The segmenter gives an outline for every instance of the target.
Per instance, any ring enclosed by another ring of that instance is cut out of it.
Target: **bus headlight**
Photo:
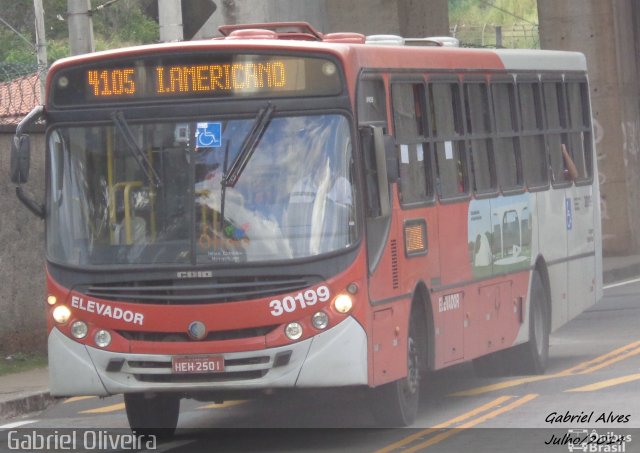
[[[302,335],[303,334],[303,330],[302,326],[298,323],[297,322],[293,322],[288,324],[285,328],[285,333],[287,337],[291,340],[295,340],[299,339]]]
[[[333,304],[334,308],[337,312],[343,314],[347,314],[353,307],[353,302],[350,296],[346,294],[341,294],[336,297]]]
[[[94,341],[96,345],[102,348],[104,348],[108,346],[111,342],[111,336],[109,332],[105,330],[101,330],[97,331],[94,337]]]
[[[71,310],[70,312],[69,308],[64,305],[58,305],[53,311],[52,316],[55,321],[56,322],[60,324],[65,324],[69,319],[71,315]]]
[[[329,318],[327,314],[322,311],[320,311],[315,313],[312,317],[312,323],[315,328],[321,330],[323,330],[327,328],[329,322]]]
[[[85,338],[88,332],[88,327],[86,323],[82,321],[75,321],[71,326],[71,334],[77,339],[81,339]]]
[[[56,304],[57,303],[57,299],[55,295],[49,295],[47,298],[47,303],[52,306]]]

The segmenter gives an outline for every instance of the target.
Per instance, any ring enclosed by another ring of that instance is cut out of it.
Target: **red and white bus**
[[[372,412],[383,425],[408,425],[416,418],[421,377],[427,372],[472,360],[481,373],[497,370],[543,373],[548,360],[549,334],[601,298],[601,235],[598,185],[585,57],[571,52],[451,48],[389,36],[368,39],[355,33],[321,34],[302,22],[221,27],[223,38],[121,49],[58,60],[49,71],[45,103],[21,122],[14,141],[12,179],[19,184],[27,182],[29,146],[24,129],[39,116],[46,120],[46,203],[41,206],[18,188],[19,197],[46,222],[48,339],[51,394],[61,396],[123,394],[132,429],[176,428],[181,397],[207,401],[293,388],[370,387]]]

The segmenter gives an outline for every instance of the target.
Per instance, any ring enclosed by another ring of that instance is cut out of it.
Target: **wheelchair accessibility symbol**
[[[221,138],[222,130],[221,123],[217,122],[197,122],[196,137],[196,148],[215,147],[222,147],[222,136]]]

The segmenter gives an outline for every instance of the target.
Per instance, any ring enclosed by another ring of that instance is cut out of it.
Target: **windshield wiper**
[[[222,182],[223,187],[234,187],[251,157],[272,117],[276,107],[269,103],[267,107],[260,109],[250,130],[244,140],[236,157],[228,170],[225,167],[225,170]]]
[[[138,164],[149,180],[156,188],[160,188],[162,184],[160,177],[153,167],[151,162],[147,157],[142,149],[138,145],[132,132],[128,125],[123,113],[124,112],[118,111],[111,113],[111,117],[116,128],[122,137],[130,152]]]

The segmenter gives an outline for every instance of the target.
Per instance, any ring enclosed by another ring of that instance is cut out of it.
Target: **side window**
[[[387,119],[386,96],[384,82],[381,78],[363,78],[359,83],[357,104],[359,124],[373,124],[385,127],[387,126]]]
[[[564,101],[564,91],[561,81],[545,81],[543,85],[544,109],[548,131],[546,138],[551,170],[551,179],[554,184],[561,184],[567,182],[566,167],[563,156],[563,147],[567,146],[568,138],[565,131],[567,126],[567,116]]]
[[[425,94],[424,83],[393,83],[391,89],[395,136],[399,154],[400,190],[400,196],[402,204],[420,203],[431,199],[433,195],[433,186],[430,176],[428,145],[425,141],[426,130],[425,105]]]
[[[469,141],[470,145],[469,149],[471,168],[471,181],[474,192],[479,194],[494,192],[496,188],[496,182],[492,149],[490,111],[487,85],[482,82],[471,82],[464,85],[464,94],[467,125],[467,131],[470,136]]]
[[[432,134],[436,160],[436,189],[440,197],[445,199],[462,195],[467,193],[467,164],[465,146],[463,138],[462,108],[459,85],[455,83],[434,82],[429,85],[429,110],[430,130]]]
[[[519,163],[519,147],[516,124],[516,110],[514,84],[510,82],[493,82],[491,87],[493,110],[495,121],[496,138],[494,144],[495,160],[498,182],[502,190],[518,188],[522,183],[521,173]]]
[[[402,142],[424,138],[425,133],[424,124],[424,85],[420,83],[394,83],[391,90],[394,115],[394,123],[396,139]]]
[[[546,151],[543,132],[541,100],[540,93],[540,85],[536,82],[519,82],[517,86],[519,98],[519,103],[521,122],[521,135],[520,144],[522,164],[525,183],[530,188],[542,187],[548,185],[548,167]]]
[[[586,83],[576,82],[571,81],[566,83],[566,87],[569,115],[569,126],[570,128],[568,144],[568,150],[578,171],[577,180],[590,179],[592,174],[590,120],[587,91],[587,87]]]

